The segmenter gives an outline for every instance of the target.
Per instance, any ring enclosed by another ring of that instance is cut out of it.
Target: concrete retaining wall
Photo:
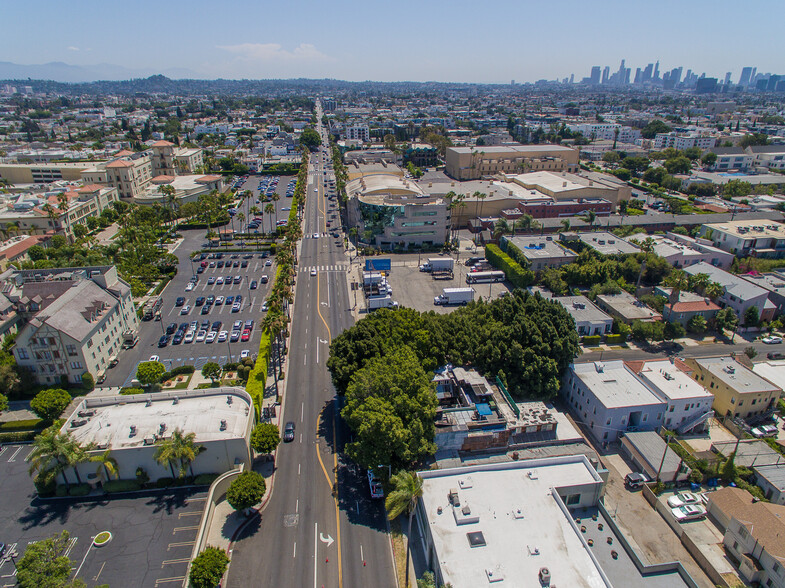
[[[731,586],[717,570],[713,566],[690,537],[688,533],[683,533],[680,540],[684,546],[700,567],[707,575],[714,584],[723,588],[730,588]]]

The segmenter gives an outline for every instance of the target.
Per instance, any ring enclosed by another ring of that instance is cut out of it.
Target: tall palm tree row
[[[389,481],[394,488],[388,495],[385,501],[388,519],[392,520],[405,513],[408,515],[407,546],[405,586],[409,587],[409,560],[411,549],[412,538],[411,534],[413,517],[418,499],[423,495],[423,482],[415,472],[401,471],[392,476]]]

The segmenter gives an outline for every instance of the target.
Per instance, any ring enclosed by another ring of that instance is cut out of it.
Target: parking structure
[[[0,542],[7,544],[6,553],[0,560],[0,588],[16,586],[15,567],[10,555],[17,563],[30,543],[59,534],[64,528],[71,535],[66,554],[72,560],[74,576],[82,579],[91,587],[107,583],[134,588],[182,585],[206,500],[206,492],[192,489],[183,489],[165,492],[154,491],[125,496],[72,498],[42,500],[37,497],[25,460],[32,449],[31,445],[9,444],[0,448],[0,492],[5,497],[0,506]],[[113,540],[99,548],[92,546],[93,538],[101,531],[110,531]],[[67,472],[71,482],[75,482],[72,472]],[[130,476],[133,472],[120,472],[121,476]]]

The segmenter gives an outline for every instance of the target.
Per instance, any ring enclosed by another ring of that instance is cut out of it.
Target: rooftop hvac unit
[[[451,488],[448,494],[448,500],[450,504],[456,507],[460,506],[460,501],[457,489]]]
[[[173,399],[173,405],[175,405],[179,404],[179,397],[175,396]]]
[[[541,567],[538,574],[541,585],[550,586],[551,574],[548,567]]]
[[[223,418],[220,422],[220,431],[225,431],[227,428],[227,421],[224,419]]]
[[[160,423],[159,426],[159,436],[162,435],[163,435],[166,430],[166,424],[164,423]]]
[[[233,397],[231,395],[227,395],[227,404],[230,405],[233,403]]]
[[[150,407],[152,404],[152,400],[148,398],[145,404],[146,407]]]
[[[135,436],[137,432],[137,428],[136,425],[130,425],[130,429],[129,438],[133,437]]]

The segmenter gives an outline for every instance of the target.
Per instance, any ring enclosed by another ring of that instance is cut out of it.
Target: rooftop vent
[[[460,506],[460,500],[457,489],[454,488],[449,490],[448,496],[448,500],[451,505],[456,506]]]
[[[514,509],[512,514],[515,519],[522,519],[524,518],[524,514],[522,508],[518,508]]]
[[[545,586],[550,586],[551,578],[551,574],[548,567],[542,567],[539,571],[538,575],[540,583]]]
[[[231,395],[227,395],[227,404],[230,405],[233,403],[233,397]]]
[[[225,431],[227,428],[227,421],[224,419],[223,418],[220,422],[220,431]]]
[[[179,397],[175,396],[173,399],[173,405],[175,405],[179,404]]]
[[[730,374],[734,374],[735,372],[735,368],[732,366],[728,365],[723,368],[723,369],[726,373]]]
[[[474,532],[470,532],[466,534],[469,541],[470,547],[481,547],[486,546],[486,542],[483,533],[480,531],[476,531]]]
[[[599,373],[603,373],[604,369],[604,364],[600,362],[595,362],[595,368],[598,374]]]
[[[158,435],[160,436],[163,435],[166,430],[166,424],[164,423],[160,423],[159,426],[159,431]]]
[[[465,477],[467,478],[460,479],[459,482],[459,487],[462,489],[469,489],[473,487],[472,481],[471,477]]]
[[[500,582],[504,581],[504,577],[499,567],[495,568],[497,569],[486,568],[485,572],[489,583],[493,583]]]
[[[527,474],[528,478],[532,480],[536,480],[538,479],[538,475],[537,470],[530,470]]]
[[[137,428],[136,425],[130,425],[129,439],[135,436],[137,432]]]

